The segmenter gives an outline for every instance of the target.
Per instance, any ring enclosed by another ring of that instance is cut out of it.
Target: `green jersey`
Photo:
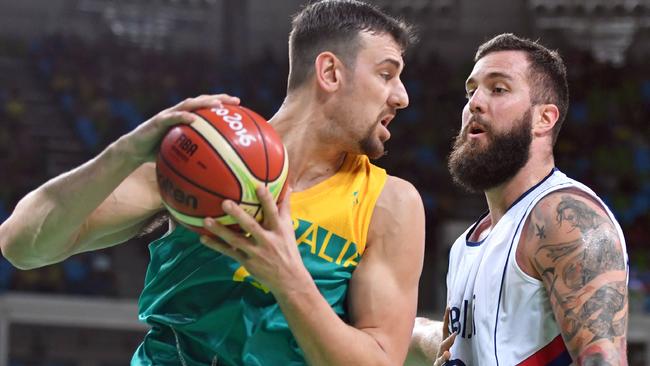
[[[236,261],[202,245],[197,234],[179,225],[172,231],[149,245],[151,258],[139,304],[139,318],[152,327],[132,358],[131,365],[305,365],[304,355],[293,336],[285,318],[274,297],[263,285],[259,283]],[[368,225],[374,205],[386,179],[385,172],[369,163],[365,156],[347,158],[339,172],[327,180],[305,191],[291,194],[291,208],[297,244],[303,260],[322,295],[341,319],[348,321],[346,301],[349,281],[364,251]]]

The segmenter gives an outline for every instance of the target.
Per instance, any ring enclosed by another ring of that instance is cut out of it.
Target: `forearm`
[[[19,268],[32,268],[48,264],[63,259],[73,253],[80,230],[90,215],[109,195],[140,163],[128,158],[128,153],[122,141],[118,140],[93,159],[73,170],[54,178],[26,196],[19,202],[11,216],[0,228],[0,242],[3,255]]]
[[[382,346],[374,337],[362,330],[352,327],[341,320],[322,296],[312,281],[310,286],[302,288],[290,294],[276,297],[297,342],[303,351],[309,365],[393,365]]]
[[[416,318],[411,339],[407,361],[407,365],[413,365],[413,366],[422,364],[431,365],[435,359],[443,339],[443,322],[418,317]]]
[[[609,340],[602,339],[602,340],[592,342],[581,350],[577,359],[578,360],[577,365],[615,365],[619,366],[628,365],[626,353],[626,342],[625,337],[621,337],[613,342]]]
[[[573,360],[577,361],[576,365],[627,365],[626,339],[627,335],[627,307],[625,297],[625,279],[609,287],[611,291],[606,298],[595,292],[586,303],[574,310],[565,311],[559,321],[562,327],[562,334]],[[620,307],[615,314],[612,314],[613,302],[621,302]],[[581,294],[584,299],[591,294]],[[614,298],[620,296],[620,300]]]

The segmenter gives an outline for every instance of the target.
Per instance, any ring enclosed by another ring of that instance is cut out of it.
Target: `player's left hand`
[[[260,224],[249,214],[232,201],[228,200],[224,201],[222,205],[223,210],[237,221],[240,226],[248,235],[234,231],[220,224],[211,218],[205,218],[203,227],[219,238],[201,236],[201,243],[241,263],[255,279],[277,296],[281,291],[286,291],[303,286],[304,281],[311,281],[311,277],[304,266],[296,243],[293,225],[290,214],[289,191],[285,194],[283,201],[276,205],[271,194],[266,187],[260,186],[256,191],[262,206],[264,219]]]

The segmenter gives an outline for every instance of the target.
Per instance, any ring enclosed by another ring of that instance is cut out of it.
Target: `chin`
[[[366,153],[366,154],[370,159],[375,160],[380,158],[384,156],[385,155],[385,151],[381,151],[383,152]]]
[[[379,143],[379,144],[372,146],[365,146],[362,150],[363,154],[367,155],[370,159],[378,159],[385,155],[385,151],[383,143]]]
[[[487,151],[490,145],[490,141],[487,140],[483,141],[476,139],[474,140],[469,140],[467,141],[463,144],[462,148],[465,153],[469,153],[478,154]]]
[[[385,155],[385,147],[384,142],[380,138],[375,136],[376,137],[369,137],[359,141],[360,153],[367,155],[371,159],[376,159],[380,158]]]

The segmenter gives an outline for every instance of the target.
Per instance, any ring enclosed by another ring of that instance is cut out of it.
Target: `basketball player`
[[[473,192],[485,192],[489,211],[456,240],[451,250],[447,281],[450,331],[458,333],[451,351],[450,365],[604,365],[626,365],[627,291],[627,256],[623,234],[615,218],[600,198],[588,187],[567,177],[554,166],[553,148],[568,108],[568,90],[565,67],[559,55],[537,43],[504,33],[478,47],[474,68],[466,82],[468,101],[462,113],[462,126],[449,159],[450,172],[457,183]]]
[[[249,238],[229,231],[207,218],[204,226],[224,240],[211,240],[172,223],[168,233],[150,245],[151,258],[139,304],[140,318],[152,327],[132,358],[132,365],[302,365],[399,365],[405,360],[414,321],[424,246],[424,217],[422,200],[414,187],[406,181],[390,176],[368,160],[384,155],[384,144],[390,137],[388,127],[398,110],[408,106],[408,96],[400,78],[404,63],[402,57],[413,37],[408,26],[363,3],[350,0],[316,2],[304,8],[294,19],[290,40],[290,72],[286,100],[270,122],[282,137],[289,154],[291,196],[277,207],[266,189],[257,190],[264,207],[264,223],[258,224],[228,200],[223,207],[253,236]],[[191,110],[239,101],[229,96],[201,96],[167,109],[116,141],[91,161],[50,181],[26,196],[0,229],[2,252],[15,266],[26,269],[61,261],[74,254],[115,245],[133,237],[162,210],[153,163],[159,142],[170,125],[192,122]]]

